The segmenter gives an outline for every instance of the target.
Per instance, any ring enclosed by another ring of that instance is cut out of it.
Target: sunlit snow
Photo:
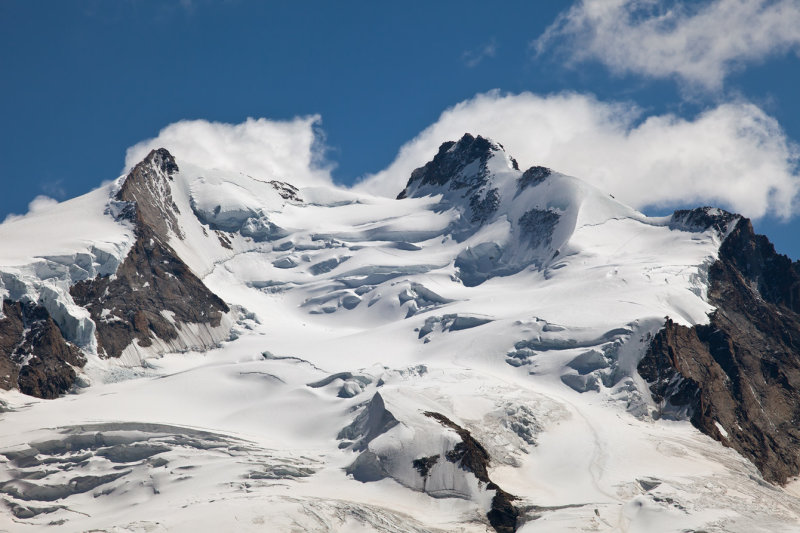
[[[115,184],[0,226],[0,292],[7,298],[43,301],[69,339],[90,353],[82,388],[56,401],[37,400],[14,392],[0,392],[0,491],[11,512],[0,513],[0,530],[26,531],[40,529],[138,531],[485,531],[493,491],[453,463],[437,462],[423,478],[412,461],[446,453],[459,440],[456,434],[423,413],[436,411],[467,430],[489,451],[491,480],[518,499],[521,531],[740,531],[798,531],[800,501],[788,491],[764,483],[753,464],[697,431],[685,420],[663,420],[635,368],[651,337],[669,317],[684,325],[707,323],[707,268],[716,257],[721,235],[670,229],[667,219],[648,218],[579,180],[555,172],[543,182],[518,190],[518,172],[504,155],[489,162],[501,200],[496,213],[480,225],[465,220],[457,196],[443,194],[396,200],[327,187],[299,188],[296,200],[282,197],[274,185],[246,175],[183,165],[171,187],[185,239],[173,236],[170,245],[211,290],[233,307],[222,327],[228,339],[207,352],[170,353],[166,344],[131,349],[121,360],[101,360],[92,350],[93,323],[69,298],[70,283],[113,272],[130,247],[133,229],[113,219],[110,199]],[[360,453],[343,433],[378,392],[397,423],[363,447],[390,463],[388,477],[361,483],[345,472]],[[183,325],[180,334],[201,344],[220,334]]]

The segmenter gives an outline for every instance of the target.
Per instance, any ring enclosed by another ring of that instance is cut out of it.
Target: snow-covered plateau
[[[331,187],[295,188],[290,177],[252,176],[196,167],[159,149],[121,178],[88,194],[0,224],[0,435],[0,531],[119,531],[648,532],[800,532],[800,487],[794,480],[800,448],[750,444],[745,407],[714,400],[722,383],[732,383],[731,399],[742,401],[732,363],[705,374],[680,361],[680,347],[713,346],[721,301],[733,301],[714,265],[734,264],[722,245],[743,232],[747,219],[708,207],[660,218],[649,218],[580,180],[540,166],[523,172],[499,144],[467,134],[414,172],[397,200]],[[780,414],[763,402],[760,411],[779,430],[796,415],[797,374],[777,370],[787,383]],[[793,311],[760,275],[751,290],[789,317]]]

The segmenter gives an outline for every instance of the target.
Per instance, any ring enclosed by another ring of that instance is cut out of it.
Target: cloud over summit
[[[125,168],[129,169],[143,159],[152,149],[162,147],[168,149],[179,161],[187,161],[199,166],[244,173],[261,179],[287,181],[300,186],[331,184],[330,169],[324,158],[324,141],[320,128],[321,117],[316,115],[284,121],[277,121],[264,118],[250,119],[238,124],[231,124],[201,120],[184,120],[169,125],[162,129],[156,137],[142,141],[129,148],[126,153]]]
[[[412,171],[433,158],[442,142],[459,139],[465,132],[483,135],[503,144],[523,169],[540,164],[584,180],[639,210],[651,207],[671,208],[690,205],[716,205],[757,219],[766,215],[788,218],[797,213],[800,188],[800,148],[788,138],[777,121],[751,102],[727,102],[688,118],[670,114],[647,115],[633,103],[600,101],[592,95],[567,92],[541,96],[531,93],[509,94],[493,91],[470,98],[444,111],[438,120],[400,148],[396,157],[386,169],[362,179],[354,188],[369,193],[394,197],[405,185]],[[179,159],[204,167],[244,173],[262,179],[287,181],[298,186],[333,185],[330,172],[332,165],[324,159],[323,135],[318,115],[285,121],[251,118],[240,124],[225,124],[201,120],[181,121],[164,127],[156,137],[138,143],[127,150],[126,163],[128,169],[144,158],[151,149],[164,146]]]

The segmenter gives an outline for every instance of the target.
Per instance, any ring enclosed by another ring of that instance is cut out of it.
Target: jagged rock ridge
[[[139,347],[150,347],[156,337],[167,344],[179,338],[180,329],[187,324],[199,324],[213,328],[219,326],[223,314],[229,312],[228,306],[207,288],[178,256],[168,243],[171,232],[180,238],[182,234],[176,218],[177,207],[172,200],[169,182],[179,166],[165,148],[153,151],[130,172],[117,196],[118,201],[129,202],[122,214],[134,221],[136,240],[130,252],[114,276],[102,276],[75,284],[70,291],[76,303],[88,309],[97,327],[98,352],[108,357],[119,357],[128,346],[135,341]]]
[[[173,179],[172,175],[180,170],[173,156],[164,148],[151,151],[145,159],[134,167],[124,181],[116,196],[117,201],[136,203],[136,209],[137,225],[147,226],[165,242],[168,242],[170,231],[180,239],[184,237],[176,216],[179,210],[172,197],[170,183]]]
[[[655,337],[638,367],[640,374],[648,381],[654,398],[662,404],[667,414],[687,413],[696,427],[752,460],[768,481],[783,483],[800,471],[800,377],[800,265],[779,254],[764,236],[756,235],[749,220],[725,214],[713,220],[707,219],[708,209],[680,213],[681,225],[690,220],[728,231],[727,224],[735,223],[720,249],[719,258],[709,269],[710,287],[707,299],[716,307],[709,324],[687,328],[668,320],[664,328]]]
[[[481,179],[487,176],[486,162],[493,153],[502,150],[502,146],[495,143],[479,135],[476,137],[466,132],[458,142],[449,141],[440,145],[438,152],[434,158],[423,166],[414,170],[404,190],[399,193],[397,198],[401,199],[419,194],[418,190],[428,186],[432,188],[447,186],[451,189],[475,188],[482,185]],[[465,169],[475,161],[477,168],[475,173],[464,173]]]
[[[487,165],[490,158],[504,154],[504,148],[499,144],[480,136],[475,137],[467,133],[457,142],[448,141],[442,144],[433,160],[421,167],[414,170],[404,190],[399,193],[398,199],[436,194],[444,190],[454,192],[458,198],[465,198],[468,209],[466,216],[471,223],[483,224],[496,211],[500,203],[499,191],[491,182],[491,172]],[[518,163],[510,157],[512,168],[519,171]]]

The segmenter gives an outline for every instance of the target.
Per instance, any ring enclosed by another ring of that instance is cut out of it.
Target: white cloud
[[[796,0],[714,0],[710,2],[665,2],[658,0],[582,0],[560,16],[533,44],[538,53],[554,48],[564,50],[573,61],[598,60],[617,73],[635,73],[658,78],[677,76],[695,86],[719,90],[729,72],[746,64],[760,61],[771,55],[800,49],[800,2]]]
[[[286,121],[274,121],[262,118],[258,119],[249,118],[241,124],[230,124],[197,120],[185,120],[168,125],[160,131],[157,137],[143,141],[129,148],[126,153],[125,169],[130,169],[147,155],[154,148],[165,147],[176,157],[179,167],[182,161],[189,162],[205,168],[214,168],[236,172],[241,172],[260,178],[288,181],[299,186],[331,184],[330,167],[324,160],[324,139],[319,128],[320,116],[309,116]]]
[[[38,195],[29,203],[28,208],[28,212],[32,214],[46,211],[59,203],[58,200],[52,198],[44,195]]]
[[[478,49],[465,51],[462,55],[462,60],[468,68],[474,68],[486,58],[492,58],[496,55],[497,47],[496,43],[493,38],[491,41]]]
[[[7,215],[3,221],[5,223],[24,218],[25,216],[45,212],[54,206],[59,204],[58,200],[52,198],[44,195],[37,195],[28,205],[28,212],[24,215],[13,214],[13,213]]]
[[[797,212],[797,199],[800,183],[798,172],[798,147],[788,139],[776,120],[747,102],[723,104],[688,120],[670,114],[645,117],[634,104],[601,102],[589,95],[570,93],[540,96],[529,93],[506,95],[493,91],[460,103],[444,112],[438,120],[401,148],[394,162],[386,169],[365,179],[355,188],[378,194],[394,196],[403,188],[412,170],[431,159],[442,142],[456,140],[466,132],[483,135],[503,144],[523,169],[538,163],[583,179],[638,209],[650,206],[717,205],[756,218],[769,213],[786,218]]]

